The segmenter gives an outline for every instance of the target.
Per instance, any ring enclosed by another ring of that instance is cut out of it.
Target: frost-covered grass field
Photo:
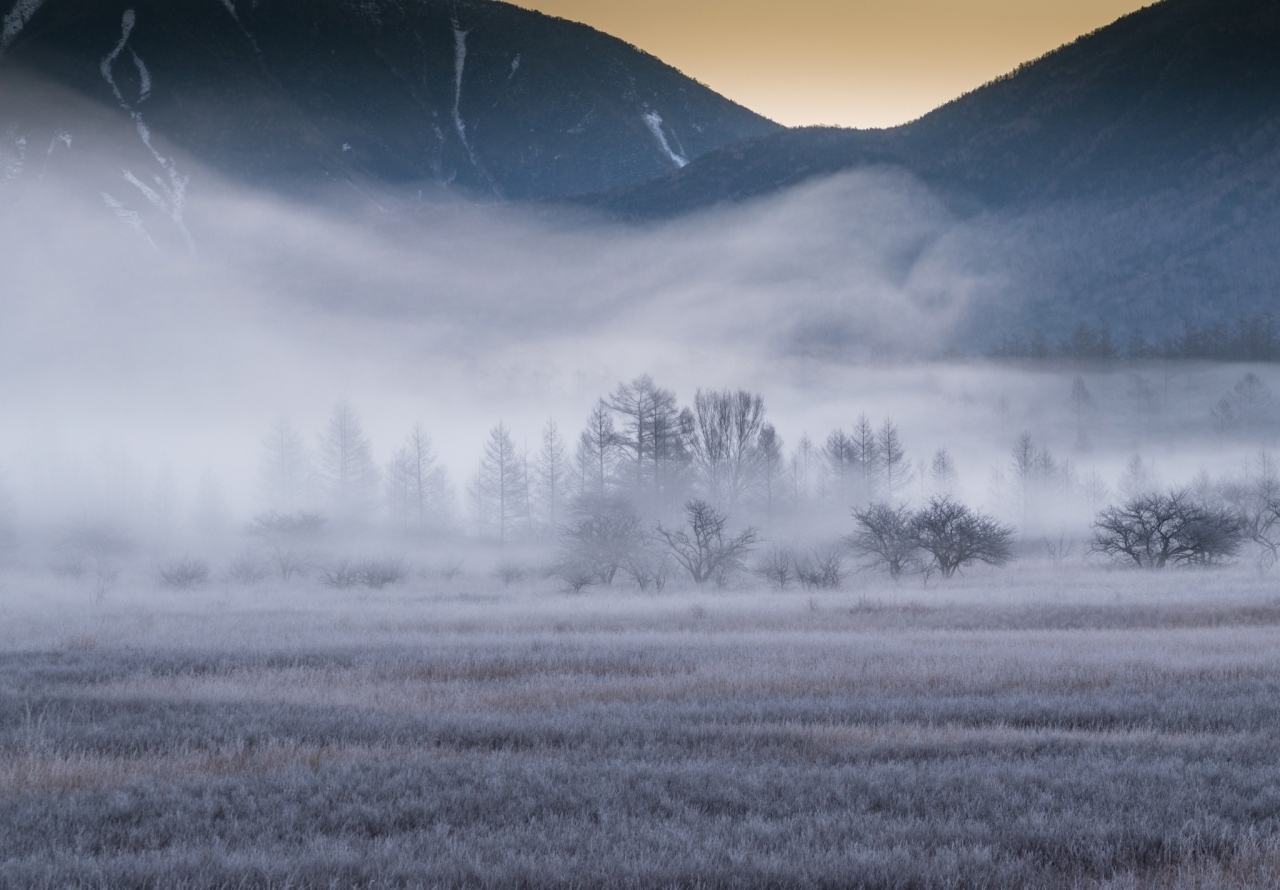
[[[853,578],[844,591],[681,590],[566,594],[550,583],[509,584],[463,577],[356,593],[298,583],[174,592],[122,581],[99,602],[89,587],[44,576],[6,575],[0,598],[0,887],[35,887],[1274,887],[1280,884],[1280,585],[1250,570],[1148,574],[1030,563],[937,585]]]

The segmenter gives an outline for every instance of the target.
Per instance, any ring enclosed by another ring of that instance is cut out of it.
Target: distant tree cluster
[[[429,437],[420,425],[414,425],[385,468],[379,468],[359,418],[351,404],[339,402],[312,450],[287,417],[281,416],[272,425],[262,443],[258,490],[264,509],[254,523],[255,533],[268,536],[276,553],[283,538],[296,538],[318,521],[358,527],[385,518],[394,529],[415,535],[440,530],[453,522],[455,494],[445,471],[438,463]]]
[[[1242,314],[1233,321],[1218,321],[1202,326],[1184,318],[1181,333],[1158,342],[1149,341],[1142,330],[1135,328],[1122,340],[1116,337],[1105,320],[1094,323],[1087,321],[1078,322],[1070,335],[1054,342],[1040,329],[1033,330],[1030,335],[1004,334],[988,354],[993,358],[1045,361],[1053,359],[1095,362],[1108,362],[1122,360],[1194,360],[1224,362],[1280,362],[1280,325],[1272,312],[1258,314]]]
[[[895,579],[908,572],[939,573],[948,579],[967,566],[979,563],[1000,567],[1013,560],[1014,529],[949,497],[933,497],[926,506],[914,511],[905,506],[878,503],[853,512],[857,528],[847,541],[851,549],[862,558],[867,567],[884,569]]]

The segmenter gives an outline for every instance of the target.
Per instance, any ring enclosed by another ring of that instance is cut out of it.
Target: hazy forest
[[[1269,887],[1280,877],[1277,801],[1276,547],[1280,544],[1280,479],[1270,448],[1277,426],[1272,367],[1155,362],[1019,370],[976,362],[982,390],[939,391],[902,367],[897,412],[854,413],[838,428],[780,433],[761,394],[731,388],[695,390],[687,403],[646,374],[621,383],[585,408],[579,427],[551,420],[526,432],[498,419],[460,468],[447,463],[449,424],[403,421],[403,438],[375,448],[356,405],[341,401],[310,430],[282,413],[245,444],[245,479],[208,472],[191,480],[115,454],[9,477],[2,615],[4,724],[0,738],[0,881],[9,886],[423,886],[566,886]],[[925,439],[934,413],[949,437]]]
[[[889,130],[782,126],[621,38],[517,4],[473,0],[0,0],[0,890],[358,890],[473,889],[1272,890],[1280,885],[1280,259],[1280,20],[1274,0],[1160,0],[1093,32],[1116,3],[818,3],[872,41],[894,16],[922,46],[997,58],[1013,30],[1080,38],[980,85],[955,82],[954,101]],[[806,58],[839,29],[780,4],[718,4],[781,47],[785,24]],[[612,4],[710,54],[727,33],[690,2]],[[742,71],[781,91],[795,71],[761,52]],[[866,68],[878,95],[914,87],[915,69]],[[974,43],[955,30],[980,5],[1000,25]],[[885,63],[831,42],[846,62]]]

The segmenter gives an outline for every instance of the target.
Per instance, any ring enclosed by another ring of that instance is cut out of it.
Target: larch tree
[[[600,402],[593,410],[578,441],[576,460],[582,475],[582,495],[603,496],[613,482],[618,449],[618,437],[610,411],[604,402]]]
[[[784,487],[784,469],[783,442],[772,423],[767,423],[762,426],[759,438],[759,455],[757,473],[758,498],[766,518],[772,519],[779,505]]]
[[[515,445],[508,429],[501,422],[491,430],[473,485],[472,491],[481,525],[496,531],[500,542],[504,544],[525,516],[525,483],[522,458]]]
[[[563,517],[571,470],[569,464],[566,445],[554,420],[549,420],[543,432],[541,444],[533,469],[537,504],[542,522],[553,532],[558,529]]]
[[[879,439],[873,426],[867,415],[861,414],[858,419],[850,436],[850,456],[860,475],[861,483],[858,498],[862,503],[870,503],[879,497],[882,477]]]
[[[335,408],[325,432],[321,435],[318,452],[320,473],[326,495],[337,519],[352,522],[368,521],[374,510],[380,485],[380,474],[372,456],[372,450],[358,417],[348,402],[341,402]]]
[[[289,419],[282,413],[272,424],[262,443],[258,482],[261,501],[267,508],[278,511],[289,512],[302,508],[309,498],[313,472],[302,435],[293,427]]]
[[[891,419],[886,418],[876,437],[877,456],[879,461],[879,473],[887,499],[892,502],[899,491],[909,482],[910,466],[906,459],[906,454],[897,428]]]
[[[393,456],[387,470],[387,495],[390,514],[394,522],[407,532],[420,534],[444,526],[451,511],[453,495],[445,469],[439,465],[430,439],[419,424],[415,424],[401,447]]]

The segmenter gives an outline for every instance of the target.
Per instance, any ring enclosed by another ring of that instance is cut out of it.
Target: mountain
[[[588,27],[487,0],[17,0],[10,0],[0,40],[0,139],[6,139],[9,169],[39,148],[82,150],[131,139],[143,162],[176,152],[246,183],[305,193],[339,181],[391,186],[449,184],[474,195],[505,199],[540,198],[606,190],[647,180],[718,148],[778,131],[781,127],[720,96],[649,55]],[[112,112],[87,112],[84,100]],[[36,102],[33,90],[56,88]]]
[[[1098,197],[1137,197],[1221,179],[1225,173],[1260,164],[1269,170],[1280,138],[1280,8],[1272,0],[1164,0],[1082,38],[903,127],[868,131],[814,128],[785,131],[712,152],[686,167],[646,183],[587,200],[625,216],[649,218],[675,215],[722,202],[761,196],[821,175],[875,165],[904,166],[964,209],[1005,208]]]
[[[1005,333],[1025,337],[1038,327],[1060,340],[1083,321],[1109,324],[1118,336],[1173,337],[1186,327],[1274,311],[1280,274],[1280,5],[1271,0],[1165,0],[1121,19],[905,126],[879,131],[798,128],[727,147],[647,183],[583,199],[585,203],[622,219],[663,219],[781,192],[810,180],[850,171],[888,169],[905,171],[943,200],[960,222],[950,247],[988,282],[956,339],[967,348],[992,346]]]

